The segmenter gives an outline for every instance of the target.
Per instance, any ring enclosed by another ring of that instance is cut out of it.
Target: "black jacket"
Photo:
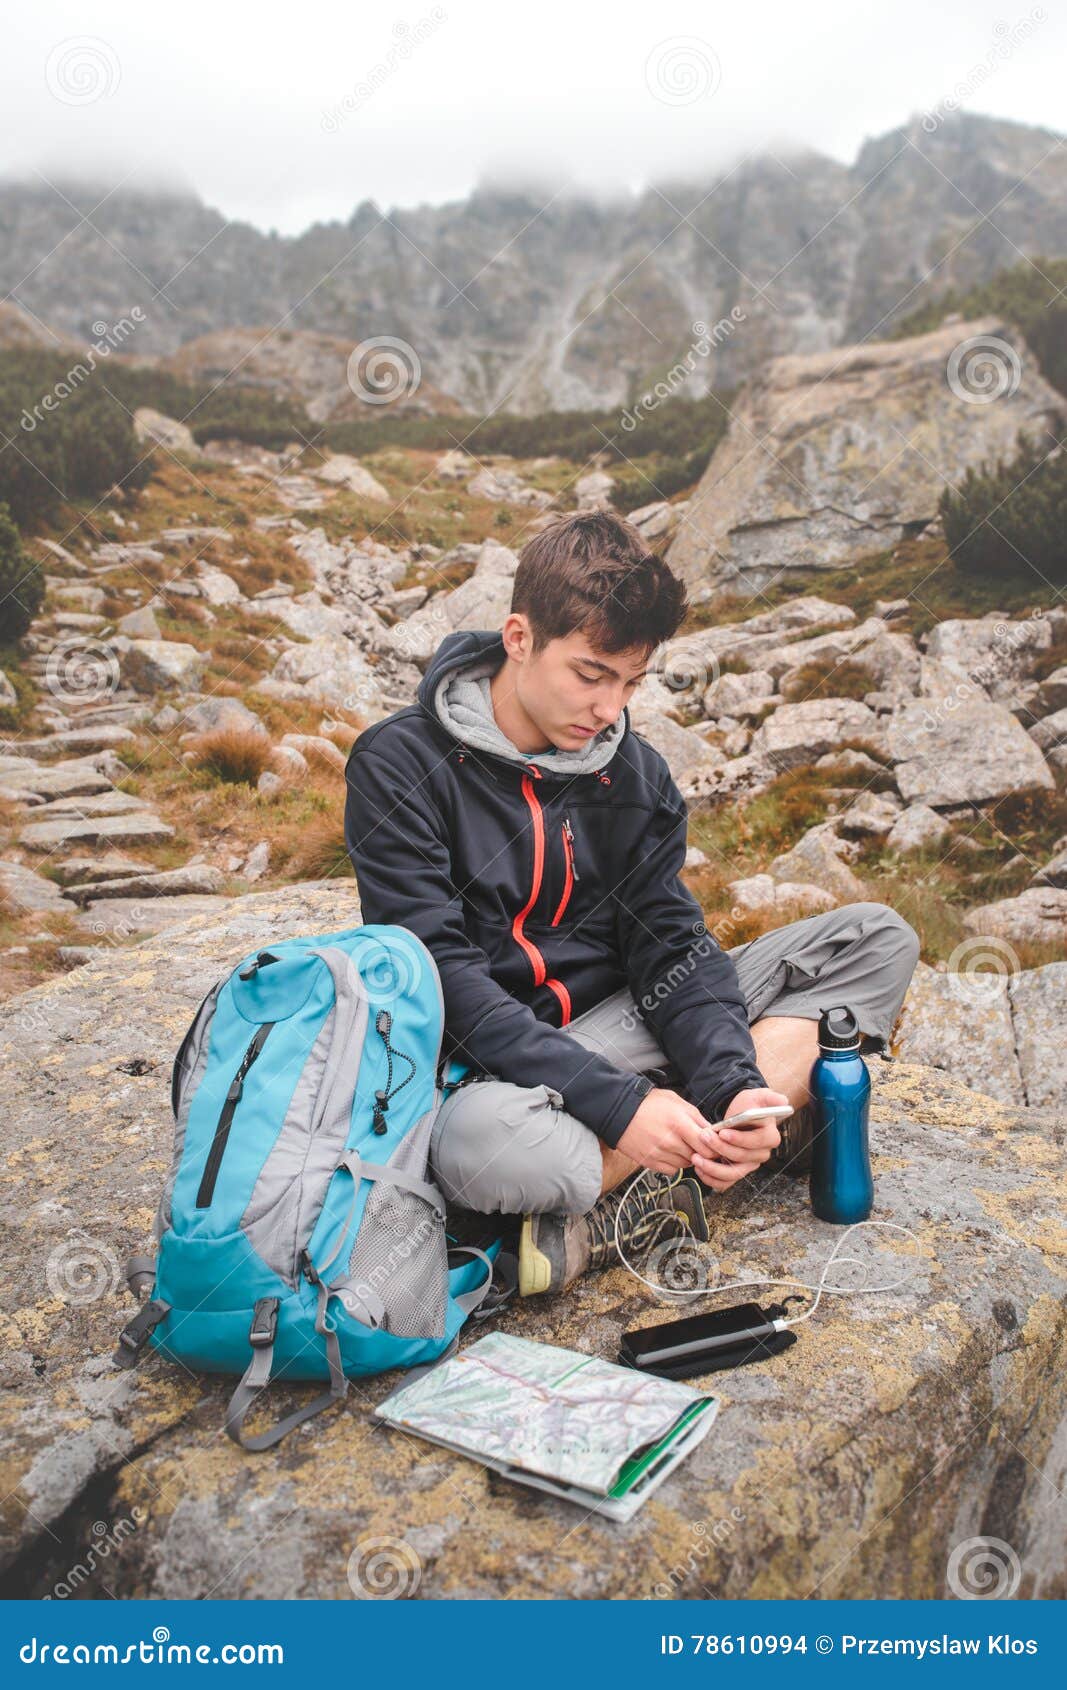
[[[418,701],[362,732],[348,757],[345,839],[358,881],[364,921],[408,927],[428,946],[441,974],[446,1014],[445,1050],[480,1071],[523,1086],[550,1085],[561,1093],[568,1110],[614,1146],[652,1083],[583,1048],[563,1030],[570,1021],[625,984],[682,1080],[685,1095],[713,1120],[741,1089],[762,1085],[734,963],[706,931],[699,904],[678,878],[686,852],[686,807],[662,756],[629,726],[603,772],[563,776],[470,749],[454,738],[434,713],[433,696],[444,673],[504,647],[499,632],[452,633],[443,640],[419,689]]]

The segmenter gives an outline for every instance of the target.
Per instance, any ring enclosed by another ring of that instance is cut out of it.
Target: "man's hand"
[[[692,1159],[694,1169],[703,1182],[719,1192],[724,1192],[768,1160],[771,1153],[781,1142],[781,1134],[773,1118],[738,1127],[709,1126],[701,1135],[702,1142]],[[723,1112],[725,1117],[760,1106],[789,1104],[789,1099],[783,1094],[766,1087],[741,1091]]]
[[[698,1109],[672,1090],[657,1087],[647,1093],[618,1142],[617,1148],[632,1160],[644,1167],[660,1172],[672,1172],[694,1164],[696,1154],[704,1155],[708,1148],[708,1134],[714,1130]],[[759,1093],[761,1102],[779,1094]]]

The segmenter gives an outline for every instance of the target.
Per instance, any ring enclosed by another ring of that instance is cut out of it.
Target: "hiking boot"
[[[779,1123],[781,1143],[771,1154],[764,1167],[775,1172],[784,1172],[793,1177],[806,1177],[810,1173],[812,1162],[812,1145],[814,1129],[814,1105],[810,1102]]]
[[[681,1170],[673,1174],[655,1174],[644,1179],[637,1191],[630,1192],[640,1173],[603,1196],[587,1215],[543,1214],[524,1216],[519,1242],[519,1296],[559,1293],[584,1272],[612,1265],[618,1258],[615,1243],[615,1224],[620,1205],[626,1203],[618,1235],[625,1253],[644,1251],[665,1239],[687,1235],[706,1243],[709,1236],[700,1181]]]

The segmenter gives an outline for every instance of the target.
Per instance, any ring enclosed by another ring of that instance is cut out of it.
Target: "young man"
[[[863,903],[802,920],[726,952],[707,934],[700,907],[679,878],[686,851],[687,810],[663,757],[631,728],[626,707],[657,646],[677,632],[687,609],[684,586],[623,519],[599,511],[564,518],[529,541],[519,557],[511,609],[500,632],[457,632],[443,639],[412,705],[363,732],[350,753],[345,828],[366,922],[403,925],[424,941],[438,965],[444,995],[447,1049],[469,1071],[438,1111],[431,1143],[432,1173],[451,1206],[521,1217],[519,1294],[559,1291],[580,1272],[615,1260],[614,1225],[626,1182],[642,1168],[658,1176],[627,1196],[619,1235],[630,1250],[685,1232],[707,1238],[704,1191],[724,1192],[773,1156],[801,1167],[811,1137],[808,1084],[821,1008],[846,1003],[876,1041],[889,1037],[918,956],[912,928],[885,905]],[[724,1116],[787,1101],[797,1109],[782,1135],[769,1117],[746,1128],[716,1128]]]

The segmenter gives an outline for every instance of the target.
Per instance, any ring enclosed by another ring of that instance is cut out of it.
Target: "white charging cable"
[[[627,1201],[640,1185],[654,1176],[654,1170],[646,1169],[634,1179],[623,1195],[615,1217],[614,1241],[620,1262],[642,1284],[659,1295],[674,1299],[697,1296],[708,1297],[730,1290],[770,1285],[787,1286],[816,1294],[812,1306],[803,1313],[791,1319],[778,1318],[773,1321],[775,1331],[782,1331],[811,1317],[815,1312],[824,1293],[835,1295],[867,1295],[900,1289],[916,1276],[917,1268],[899,1279],[880,1285],[845,1286],[827,1284],[827,1275],[834,1264],[858,1266],[869,1272],[869,1264],[856,1257],[840,1257],[839,1252],[851,1234],[862,1228],[891,1230],[920,1245],[917,1236],[904,1226],[889,1221],[864,1220],[853,1223],[845,1229],[824,1265],[819,1280],[814,1284],[793,1278],[760,1277],[704,1287],[676,1289],[659,1284],[642,1275],[626,1256],[620,1241],[620,1224]]]

